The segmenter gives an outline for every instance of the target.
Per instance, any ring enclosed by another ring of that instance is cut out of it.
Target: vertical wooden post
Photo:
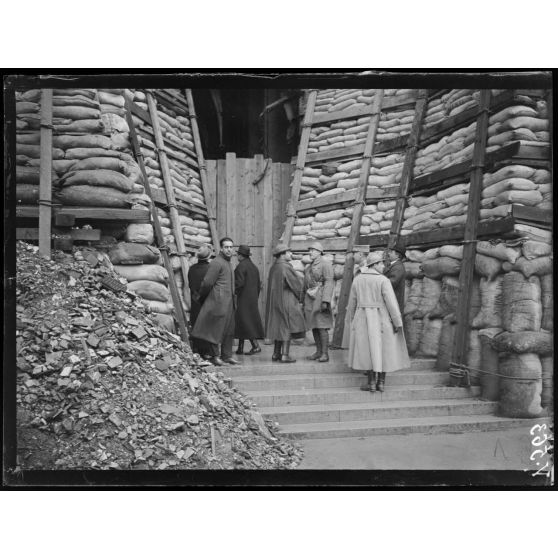
[[[457,322],[452,357],[452,364],[460,365],[465,364],[468,349],[469,321],[469,309],[473,280],[473,276],[476,253],[477,226],[480,214],[480,204],[483,181],[483,175],[487,141],[488,117],[491,95],[491,90],[481,90],[479,111],[477,119],[475,144],[472,162],[467,214],[464,235],[464,244],[463,257],[459,279],[459,287],[456,314]],[[452,379],[454,383],[455,375]]]
[[[312,123],[317,95],[317,90],[312,90],[309,95],[302,127],[303,128],[297,157],[297,161],[293,179],[290,200],[287,206],[287,217],[282,240],[289,245],[296,216],[296,207],[297,207],[305,161],[310,137]]]
[[[226,211],[226,225],[225,234],[233,239],[233,242],[237,243],[239,238],[235,238],[236,234],[235,220],[237,208],[235,201],[236,201],[237,187],[237,167],[236,154],[231,152],[226,153],[225,169],[226,175],[225,179]]]
[[[191,89],[186,89],[185,92],[188,105],[189,115],[198,163],[203,191],[207,209],[211,236],[212,237],[214,249],[218,252],[219,248],[218,242],[219,242],[216,225],[216,213],[214,207],[210,204],[208,199],[209,195],[206,168],[201,141],[193,97]]]
[[[146,97],[152,122],[155,140],[159,161],[164,183],[172,228],[179,254],[184,287],[184,298],[189,310],[190,298],[190,292],[188,280],[189,263],[187,257],[182,230],[179,218],[169,165],[165,148],[157,111],[157,105],[154,96],[150,91],[146,91]]]
[[[144,187],[147,194],[151,201],[150,206],[150,210],[155,234],[156,244],[160,247],[164,266],[168,273],[169,277],[169,286],[179,328],[180,335],[184,342],[189,343],[189,337],[186,322],[185,312],[180,299],[170,258],[164,242],[164,239],[156,207],[152,197],[151,189],[145,167],[142,153],[139,144],[137,134],[132,116],[130,99],[126,98],[126,117],[130,132],[130,138],[133,150],[141,172],[144,182]],[[187,275],[184,280],[187,281]]]
[[[52,211],[51,207],[52,195],[52,104],[53,89],[43,89],[41,94],[40,147],[40,159],[39,218],[39,251],[40,255],[50,258],[51,254],[51,231]]]
[[[412,179],[419,139],[423,121],[426,111],[428,90],[423,89],[419,91],[417,101],[415,107],[415,115],[407,144],[407,148],[400,182],[399,195],[396,205],[388,242],[388,248],[394,248],[398,240],[400,233],[409,190]]]
[[[273,223],[274,202],[273,197],[273,176],[277,174],[278,164],[273,164],[269,158],[267,161],[269,168],[260,184],[263,192],[263,214],[258,217],[262,219],[263,229],[263,264],[261,272],[261,276],[263,288],[260,300],[260,307],[262,311],[262,316],[265,316],[265,302],[267,299],[267,276],[271,266],[273,246],[273,236],[274,232]]]
[[[360,173],[354,205],[354,209],[351,221],[351,228],[348,240],[342,282],[338,302],[338,309],[334,329],[332,342],[333,346],[341,347],[342,342],[346,310],[353,278],[354,258],[353,249],[360,232],[363,208],[366,202],[366,196],[371,165],[381,113],[381,107],[384,95],[384,89],[378,90],[373,99],[371,118],[363,154],[363,162]]]

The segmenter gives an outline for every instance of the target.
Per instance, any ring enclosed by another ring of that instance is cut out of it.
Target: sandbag
[[[526,240],[521,247],[522,256],[528,260],[532,260],[544,256],[549,256],[552,252],[552,248],[550,244],[533,240]]]
[[[101,114],[99,109],[79,106],[59,106],[55,105],[52,110],[53,112],[53,117],[61,118],[65,118],[73,120],[90,119],[100,119]]]
[[[541,292],[540,281],[538,277],[534,276],[526,279],[521,272],[512,271],[504,275],[502,290],[503,295],[502,312],[502,325],[504,329],[510,332],[531,331],[539,331],[541,327],[542,319]]]
[[[499,328],[502,324],[502,289],[503,277],[499,276],[491,280],[484,277],[480,278],[480,291],[481,303],[480,310],[477,315],[473,318],[471,325],[474,328]]]
[[[434,279],[438,279],[449,274],[455,276],[460,274],[461,261],[454,258],[441,256],[441,257],[423,261],[421,265],[425,276]]]
[[[59,185],[63,187],[75,185],[84,185],[110,187],[127,193],[132,191],[134,183],[131,179],[116,171],[104,169],[97,169],[95,170],[77,170],[66,173],[59,181]]]
[[[423,324],[423,319],[414,319],[410,313],[404,316],[404,334],[407,345],[408,352],[410,356],[415,355],[419,347]]]
[[[447,316],[441,320],[442,324],[438,344],[438,349],[435,367],[437,370],[444,371],[449,370],[451,361],[452,359],[453,345],[456,327],[454,314]]]
[[[480,368],[483,372],[480,377],[481,393],[482,400],[495,401],[499,400],[499,389],[500,379],[498,375],[499,371],[499,363],[498,352],[492,347],[491,342],[492,338],[501,332],[501,328],[486,328],[478,331],[478,335],[480,343]]]
[[[171,314],[174,308],[172,302],[164,302],[155,300],[143,299],[142,302],[146,308],[148,308],[151,312],[161,314]]]
[[[420,262],[413,262],[405,261],[404,264],[405,270],[405,274],[406,278],[417,278],[423,277],[423,274]]]
[[[32,159],[40,159],[40,145],[36,145],[20,143],[16,143],[16,155],[24,155]],[[52,148],[52,156],[53,160],[62,159],[64,158],[64,151],[57,148]]]
[[[460,260],[462,260],[463,256],[463,245],[442,245],[439,250],[439,255],[441,256],[448,257]]]
[[[542,319],[541,326],[543,330],[553,331],[553,274],[547,274],[540,277],[541,291]]]
[[[538,190],[524,191],[517,191],[513,190],[503,192],[496,196],[495,201],[495,205],[511,204],[515,203],[530,206],[535,206],[542,201],[542,194]]]
[[[127,289],[133,292],[145,299],[155,301],[166,302],[170,300],[170,292],[166,286],[154,281],[144,280],[138,280],[128,283]]]
[[[534,275],[539,276],[543,276],[552,273],[552,256],[546,256],[540,257],[530,260],[526,260],[523,256],[518,258],[513,267],[513,270],[522,272],[524,276],[528,278]]]
[[[153,225],[146,223],[143,224],[139,223],[130,223],[127,227],[125,237],[126,242],[136,243],[153,244],[154,240],[154,236]]]
[[[55,124],[54,127],[55,132],[59,134],[66,133],[66,134],[73,133],[88,133],[93,134],[106,132],[105,124],[100,120],[88,119],[84,119],[82,120],[76,120],[67,124]]]
[[[502,267],[501,261],[495,258],[481,254],[477,253],[475,256],[475,261],[474,268],[476,273],[481,276],[491,280],[497,276],[500,272]]]
[[[436,357],[438,353],[439,343],[442,327],[442,319],[431,319],[428,317],[423,318],[423,326],[418,349],[418,355],[426,357]]]
[[[413,316],[418,309],[420,305],[423,286],[423,278],[414,278],[412,281],[411,286],[404,310],[404,316],[409,314]]]
[[[172,333],[176,333],[176,328],[174,318],[169,314],[160,313],[154,312],[153,317],[156,323],[160,325],[162,329],[164,329]]]
[[[441,285],[440,294],[438,298],[436,306],[430,311],[430,318],[443,318],[456,311],[459,288],[459,279],[451,276],[445,276],[442,278]]]
[[[544,408],[549,410],[553,408],[553,375],[554,371],[553,366],[553,357],[551,356],[541,358],[542,380],[541,405]]]
[[[514,418],[530,418],[540,416],[542,410],[541,403],[542,381],[542,369],[540,359],[535,353],[509,354],[500,355],[499,364],[499,373],[507,377],[500,378],[500,397],[499,412],[504,416]]]
[[[494,243],[487,241],[477,241],[476,248],[477,253],[492,257],[504,261],[509,261],[512,265],[516,262],[520,254],[515,248],[507,247],[505,243]]]
[[[311,230],[311,231],[308,236],[320,240],[318,239],[332,238],[337,236],[337,231],[334,229],[327,229],[323,230]]]
[[[417,309],[414,314],[414,317],[421,318],[425,316],[437,306],[441,291],[441,281],[432,279],[424,276],[422,289]]]
[[[55,135],[53,138],[53,146],[65,150],[76,148],[101,148],[107,150],[112,150],[113,146],[110,138],[102,135]],[[71,158],[80,158],[78,157],[72,156]]]
[[[546,356],[553,353],[552,333],[542,330],[540,331],[524,331],[512,333],[505,331],[494,337],[491,341],[491,345],[497,352],[531,353],[535,353],[541,356]]]
[[[159,265],[149,264],[145,265],[114,265],[114,271],[129,281],[147,280],[161,283],[167,285],[169,277],[166,269]]]
[[[161,256],[160,252],[156,247],[143,244],[129,243],[121,242],[109,251],[109,258],[112,264],[117,265],[150,264],[155,264],[160,260]]]
[[[78,206],[116,208],[129,208],[131,204],[129,197],[126,193],[115,189],[98,186],[80,185],[74,185],[66,187],[59,191],[53,194],[53,199],[58,203],[63,205]]]

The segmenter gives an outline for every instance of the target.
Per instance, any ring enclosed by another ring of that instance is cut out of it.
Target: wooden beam
[[[389,238],[388,247],[392,249],[396,246],[400,233],[403,221],[408,195],[413,173],[418,145],[418,140],[421,130],[427,104],[427,90],[424,89],[419,91],[418,97],[415,107],[415,114],[408,142],[399,188],[399,194],[392,222]]]
[[[101,237],[101,229],[80,229],[62,230],[54,228],[52,231],[51,238],[55,235],[68,235],[73,241],[98,241]],[[22,227],[20,228],[16,228],[16,240],[35,240],[39,239],[39,229],[35,228]]]
[[[150,211],[154,229],[156,243],[160,248],[163,263],[168,275],[169,287],[179,328],[180,336],[185,343],[189,343],[189,337],[186,322],[186,317],[184,309],[181,302],[168,250],[163,248],[165,244],[157,210],[152,197],[152,193],[145,167],[144,161],[137,134],[132,117],[131,101],[126,97],[126,117],[130,131],[130,139],[134,153],[142,174],[146,193],[151,200]],[[187,286],[187,275],[183,278]],[[154,120],[158,119],[155,112]]]
[[[53,112],[52,103],[52,99],[53,93],[52,89],[42,89],[40,115],[41,122],[40,137],[40,161],[39,216],[39,254],[50,258],[51,254],[51,230],[52,212],[51,208],[52,196],[52,116]]]
[[[319,241],[323,246],[325,251],[341,251],[345,252],[347,247],[347,237],[335,237],[333,238],[320,239]],[[315,239],[309,239],[305,240],[290,241],[289,245],[294,252],[300,252],[307,251],[311,243],[315,241]]]
[[[168,202],[171,225],[179,253],[180,267],[182,272],[184,289],[184,298],[189,310],[190,306],[190,291],[188,281],[188,275],[189,267],[188,256],[185,249],[183,234],[176,205],[176,199],[170,171],[169,163],[167,157],[164,147],[155,98],[151,92],[146,92],[146,97],[152,121],[159,161]]]
[[[542,225],[551,226],[553,221],[552,210],[543,210],[536,207],[532,207],[515,204],[512,207],[512,216],[517,220],[539,223]]]
[[[185,90],[189,111],[189,115],[192,131],[193,138],[198,160],[198,164],[207,212],[212,240],[215,251],[218,253],[219,245],[219,240],[217,235],[215,206],[212,201],[209,187],[205,161],[203,152],[193,97],[191,89]]]
[[[365,202],[372,157],[374,153],[374,148],[382,110],[382,104],[384,96],[383,88],[375,93],[372,104],[372,114],[366,140],[363,159],[356,191],[355,202],[351,223],[351,227],[347,244],[343,275],[337,307],[337,314],[335,322],[332,343],[340,348],[342,342],[346,310],[353,277],[354,261],[353,248],[360,233],[362,215]]]
[[[479,114],[477,119],[476,134],[471,171],[471,179],[464,235],[464,243],[463,256],[459,279],[459,285],[456,318],[457,322],[452,355],[452,362],[458,365],[466,364],[469,330],[469,309],[471,297],[476,249],[477,231],[480,212],[480,206],[486,150],[488,135],[488,112],[490,104],[491,90],[481,90],[481,94],[479,106]]]
[[[289,244],[296,216],[296,210],[299,198],[301,183],[306,157],[310,136],[317,94],[317,90],[312,90],[309,95],[302,127],[302,131],[297,160],[292,183],[290,200],[287,206],[287,217],[282,239],[284,243]]]
[[[149,222],[149,209],[124,209],[116,208],[65,206],[64,207],[53,207],[52,211],[55,216],[62,215],[72,215],[76,219],[96,220],[107,221],[125,221],[139,223]],[[39,214],[39,206],[23,205],[18,205],[16,208],[16,218],[38,218]]]

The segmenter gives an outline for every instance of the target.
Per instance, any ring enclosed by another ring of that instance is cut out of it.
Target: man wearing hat
[[[302,294],[302,282],[293,267],[288,263],[291,259],[291,253],[289,247],[284,244],[278,244],[274,250],[273,255],[275,260],[270,269],[268,283],[265,318],[266,337],[274,341],[274,349],[272,360],[284,363],[291,363],[296,361],[289,355],[290,349],[291,338],[304,338],[306,329],[303,313],[300,306],[300,301]]]
[[[190,324],[193,329],[201,308],[201,304],[199,296],[199,290],[208,268],[209,264],[209,258],[211,254],[211,248],[207,245],[202,245],[197,252],[197,263],[191,266],[188,272],[188,282],[191,293]],[[210,349],[206,341],[191,337],[193,351],[207,358],[209,357]]]
[[[405,257],[405,247],[399,240],[393,249],[386,249],[385,257],[386,263],[386,267],[383,274],[390,280],[402,314],[404,313],[405,285],[405,268],[401,260]]]
[[[321,362],[329,362],[328,347],[329,339],[328,330],[333,327],[333,320],[331,306],[334,287],[333,270],[331,263],[322,257],[324,251],[320,242],[314,242],[309,249],[311,263],[305,268],[303,285],[304,301],[304,311],[307,328],[312,329],[313,336],[316,344],[316,352],[307,358]]]
[[[225,363],[232,364],[240,364],[232,356],[235,321],[234,317],[235,307],[235,298],[234,273],[231,261],[234,245],[232,239],[225,237],[220,240],[221,251],[209,265],[199,290],[199,296],[202,305],[192,332],[192,336],[207,341],[210,345],[213,365],[220,366]],[[219,358],[219,344],[221,356]]]
[[[263,339],[264,333],[258,306],[258,300],[261,289],[260,275],[258,269],[250,258],[251,254],[249,246],[240,245],[237,251],[239,263],[235,269],[235,291],[237,299],[237,308],[235,318],[235,337],[239,340],[236,354],[244,354],[244,340],[249,338],[252,348],[245,354],[250,355],[262,352],[257,339]]]
[[[371,252],[367,258],[367,266],[354,278],[348,299],[342,347],[349,349],[348,364],[352,369],[366,371],[368,383],[360,388],[365,391],[384,391],[386,373],[410,367],[410,363],[402,326],[402,317],[390,280],[382,274],[384,267],[382,252]]]

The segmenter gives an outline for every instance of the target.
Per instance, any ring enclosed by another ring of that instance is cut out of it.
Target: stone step
[[[275,362],[249,361],[249,357],[243,357],[244,361],[239,365],[216,367],[207,367],[208,370],[218,370],[227,376],[232,378],[240,376],[266,376],[304,374],[321,374],[350,372],[353,373],[346,363],[332,361],[325,363],[319,363],[297,359],[296,363],[286,364]],[[436,362],[434,359],[412,359],[409,371],[433,370]]]
[[[272,407],[262,407],[258,410],[267,418],[277,422],[281,425],[314,423],[367,421],[376,420],[414,418],[445,416],[490,414],[497,410],[498,402],[484,401],[475,399],[457,400],[450,399],[446,400],[439,400],[430,400],[397,402],[389,401],[375,401],[364,403],[358,403]]]
[[[362,374],[354,372],[346,373],[308,374],[291,374],[263,376],[259,375],[246,375],[233,378],[233,386],[248,395],[253,391],[266,391],[271,392],[289,390],[359,387],[366,380]],[[390,386],[403,385],[413,385],[446,386],[449,380],[449,372],[438,372],[427,370],[423,371],[405,371],[389,373],[386,377],[386,391]]]
[[[332,388],[273,391],[251,391],[249,395],[251,400],[261,407],[278,407],[292,405],[316,405],[346,403],[362,403],[378,401],[395,401],[437,399],[457,399],[475,397],[480,396],[480,387],[465,388],[444,386],[440,387],[434,387],[427,385],[403,385],[399,386],[392,386],[384,392],[364,392],[354,387],[349,389],[341,388]]]
[[[417,418],[401,418],[385,420],[378,420],[343,422],[303,423],[285,425],[279,428],[286,437],[294,439],[327,438],[358,437],[420,433],[432,434],[503,430],[514,428],[525,428],[527,432],[534,424],[540,423],[542,419],[518,419],[498,417],[491,415],[458,416],[425,417]]]

